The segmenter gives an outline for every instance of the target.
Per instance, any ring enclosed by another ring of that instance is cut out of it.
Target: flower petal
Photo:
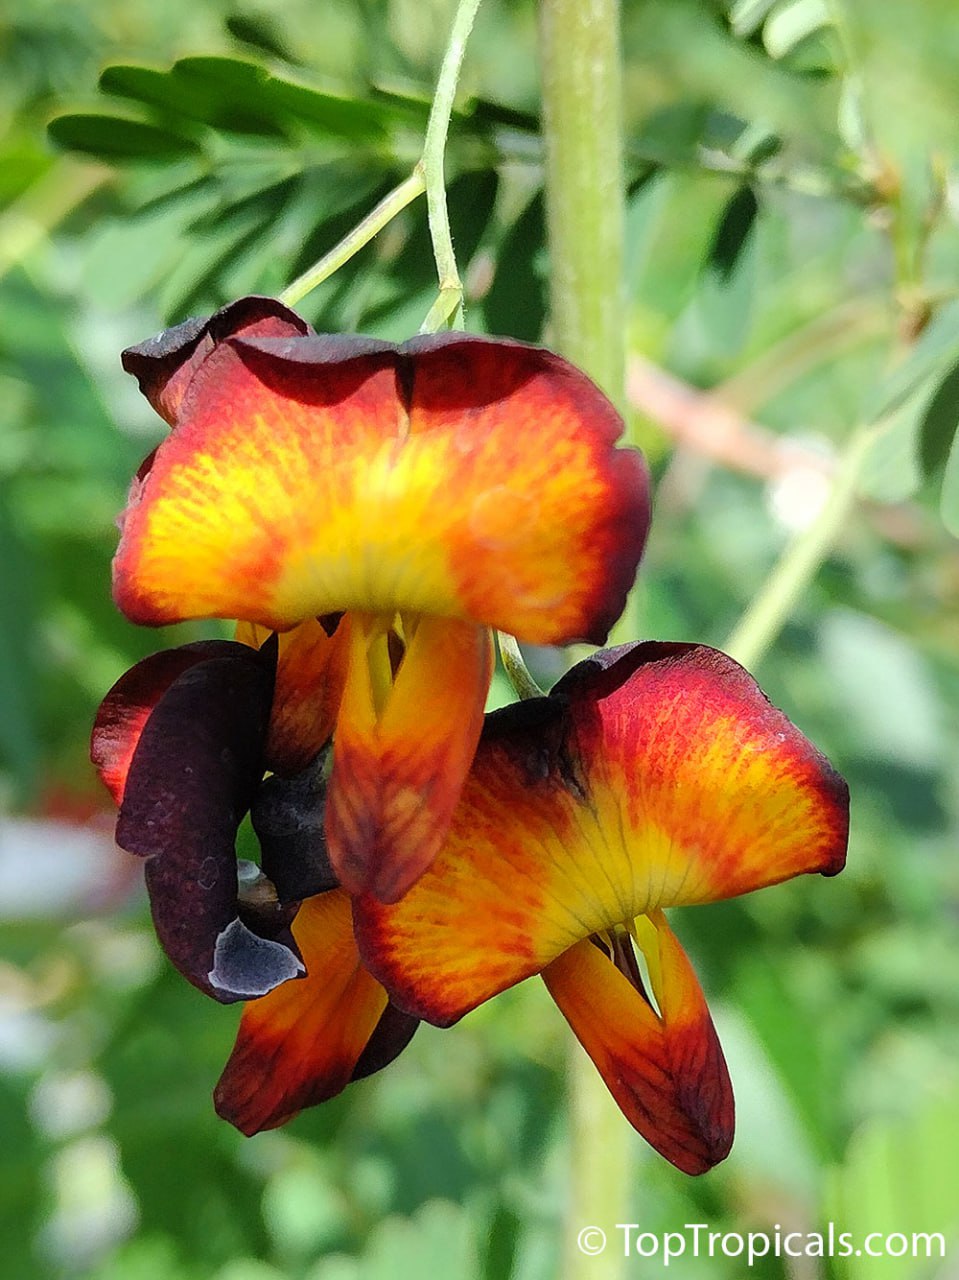
[[[115,598],[133,621],[154,624],[190,617],[241,617],[282,631],[307,618],[349,608],[374,614],[420,613],[497,626],[535,644],[602,639],[620,611],[641,554],[649,521],[648,476],[639,453],[613,447],[623,425],[611,405],[585,376],[549,352],[512,342],[456,334],[423,338],[398,349],[372,340],[340,337],[228,338],[208,356],[178,410],[177,431],[160,447],[148,473],[132,487],[115,566]]]
[[[388,1005],[386,991],[363,969],[353,940],[348,896],[335,889],[304,901],[291,928],[309,971],[305,980],[286,984],[244,1008],[236,1043],[214,1094],[217,1112],[248,1135],[283,1124],[304,1108],[320,1103],[340,1092],[358,1073],[358,1068],[385,1021],[384,1039],[392,1052],[377,1051],[378,1061],[366,1057],[372,1071],[386,1065],[406,1044],[417,1024]],[[406,1039],[396,1034],[402,1025]]]
[[[544,698],[490,715],[446,842],[431,867],[401,902],[386,907],[365,896],[354,905],[357,936],[364,962],[406,1009],[445,1026],[487,998],[538,971],[582,939],[660,907],[714,901],[812,871],[834,874],[843,866],[848,828],[848,791],[824,757],[766,700],[748,673],[723,654],[700,646],[649,643],[623,646],[579,664]]]
[[[385,902],[398,899],[428,866],[443,841],[482,729],[484,708],[493,668],[492,639],[488,631],[465,623],[428,618],[412,622],[405,654],[390,688],[386,634],[376,620],[353,615],[353,652],[334,743],[334,766],[327,796],[326,831],[331,861],[342,885],[351,893],[369,892]],[[388,665],[382,689],[377,689],[376,662]]]
[[[558,644],[580,639],[601,645],[622,611],[644,547],[650,520],[649,478],[640,452],[614,448],[624,426],[612,405],[583,373],[552,352],[508,340],[449,333],[413,339],[402,347],[415,368],[409,426],[415,440],[443,442],[442,486],[458,496],[463,510],[449,530],[449,564],[465,614],[535,644]]]
[[[173,964],[199,989],[223,1002],[260,996],[303,970],[298,958],[284,942],[254,933],[238,916],[235,834],[262,773],[262,756],[273,683],[272,656],[224,641],[229,653],[192,665],[171,684],[144,725],[129,766],[117,828],[117,844],[146,858],[146,880],[157,937]]]
[[[251,296],[232,303],[206,320],[193,318],[121,352],[122,367],[137,377],[140,389],[160,416],[173,427],[179,418],[186,393],[201,367],[218,342],[236,334],[279,337],[307,333],[310,327],[282,304],[270,298]]]
[[[647,955],[659,1015],[644,996],[592,941],[581,942],[550,964],[542,974],[548,989],[595,1065],[627,1119],[657,1151],[686,1173],[701,1174],[726,1157],[731,1146],[734,1130],[734,1102],[727,1068],[706,1002],[692,966],[661,912],[640,920],[640,940]]]
[[[332,737],[348,669],[350,620],[342,618],[331,634],[318,619],[308,619],[290,631],[279,634],[276,679],[265,756],[265,768],[286,776],[295,775],[307,766]],[[236,640],[258,649],[273,633],[252,623],[240,622],[236,630]]]
[[[187,669],[214,656],[224,656],[231,648],[229,641],[203,641],[150,655],[121,676],[105,697],[98,710],[91,737],[91,761],[118,806],[121,802],[131,761],[144,726],[157,704],[175,680]]]
[[[339,886],[339,882],[330,864],[325,829],[325,807],[327,758],[325,752],[295,777],[270,776],[257,788],[251,804],[250,817],[260,845],[262,870],[274,887],[279,903],[294,903]]]
[[[552,691],[557,699],[567,700],[575,727],[576,753],[586,764],[595,803],[619,802],[624,827],[649,869],[645,883],[638,884],[639,910],[728,899],[806,873],[836,874],[844,867],[848,834],[848,787],[823,754],[766,698],[751,675],[727,655],[706,646],[650,643],[620,646],[577,665]]]

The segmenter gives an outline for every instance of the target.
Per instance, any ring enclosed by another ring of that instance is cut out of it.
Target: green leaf
[[[177,200],[156,202],[137,214],[117,219],[104,219],[99,227],[91,232],[84,269],[84,282],[91,298],[101,305],[117,309],[125,308],[142,297],[168,274],[182,256],[189,237],[189,225],[201,210],[209,209],[212,202],[210,189],[200,186],[186,191]]]
[[[545,253],[545,218],[542,192],[536,194],[504,237],[499,249],[493,281],[483,303],[484,324],[488,332],[507,334],[525,341],[538,341],[541,335],[546,313],[546,288],[542,260]]]
[[[729,279],[752,232],[758,211],[758,204],[755,194],[750,186],[744,185],[731,197],[719,222],[709,254],[709,262],[720,279],[725,282]]]
[[[872,758],[918,769],[932,769],[942,757],[944,729],[939,699],[926,660],[902,635],[871,617],[847,608],[830,610],[821,623],[819,638],[824,665],[832,684],[837,712],[859,741],[869,744]]]
[[[783,58],[808,37],[831,21],[827,0],[785,0],[767,19],[763,29],[763,41],[769,55],[776,59]]]
[[[858,487],[863,496],[879,502],[892,503],[904,501],[916,494],[923,483],[918,446],[922,421],[926,413],[931,391],[928,383],[922,383],[911,395],[876,423],[877,433],[864,460]]]
[[[108,66],[99,79],[101,91],[140,102],[173,117],[183,117],[229,133],[284,136],[295,123],[324,135],[352,141],[381,141],[399,112],[389,104],[322,90],[270,75],[264,68],[250,61],[225,57],[192,57],[179,60],[168,70],[121,64]]]
[[[201,150],[194,138],[169,126],[161,126],[107,114],[79,113],[56,117],[48,126],[49,135],[56,144],[66,149],[78,151],[113,162],[166,161],[196,154]]]
[[[234,39],[259,51],[280,59],[292,65],[296,65],[296,60],[285,44],[272,20],[264,13],[255,14],[230,14],[225,21],[226,28]]]
[[[946,529],[954,536],[959,537],[959,435],[955,435],[946,462],[941,493],[940,506],[941,515]]]
[[[259,64],[248,60],[215,55],[182,57],[173,64],[173,74],[183,78],[193,78],[208,85],[215,85],[238,94],[255,94],[268,78],[268,72]]]
[[[953,301],[940,309],[930,322],[906,358],[882,381],[866,407],[866,421],[878,421],[899,405],[923,383],[933,378],[937,383],[959,358],[959,301]]]
[[[921,424],[919,451],[923,472],[927,477],[936,473],[943,467],[950,452],[959,422],[959,361],[941,381],[929,404]]]
[[[730,24],[735,34],[740,37],[748,37],[759,28],[769,12],[776,4],[778,0],[737,0],[730,8],[728,16]]]
[[[278,78],[271,78],[263,87],[264,98],[278,109],[315,131],[334,137],[350,141],[373,141],[385,138],[394,115],[384,105],[364,99],[321,91]]]

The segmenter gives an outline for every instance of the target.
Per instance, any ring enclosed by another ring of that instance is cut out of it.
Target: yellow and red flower
[[[120,807],[116,841],[146,859],[146,885],[158,938],[175,967],[200,990],[223,1003],[246,1000],[236,1044],[214,1094],[218,1111],[247,1134],[279,1125],[303,1108],[331,1098],[350,1082],[385,1066],[403,1049],[419,1021],[397,1008],[360,962],[353,936],[349,899],[329,871],[323,834],[320,773],[331,720],[323,718],[326,686],[338,679],[339,648],[318,624],[304,624],[283,641],[258,648],[227,641],[204,642],[154,654],[124,674],[102,702],[92,734],[92,761]],[[260,840],[263,871],[236,860],[236,831],[249,809]],[[263,773],[280,767],[305,766],[294,779]],[[307,799],[299,806],[294,798],[305,786]]]
[[[318,336],[290,311],[269,299],[243,299],[204,322],[190,322],[124,354],[124,364],[174,431],[141,470],[131,492],[114,567],[115,600],[132,621],[156,625],[192,617],[236,618],[281,633],[312,619],[348,611],[342,691],[327,808],[327,832],[333,864],[345,888],[395,902],[423,872],[441,845],[478,741],[492,668],[491,627],[534,644],[602,643],[622,608],[644,545],[649,521],[648,475],[638,452],[614,447],[623,426],[613,407],[586,377],[554,354],[516,342],[454,333],[417,338],[399,346],[362,338]]]
[[[807,872],[838,873],[845,859],[849,795],[841,777],[731,658],[703,646],[645,643],[603,652],[572,669],[548,695],[483,718],[494,627],[533,643],[602,642],[625,601],[648,531],[648,481],[640,455],[615,447],[622,423],[587,378],[549,352],[508,341],[447,334],[395,346],[366,339],[320,337],[278,302],[249,298],[124,353],[124,362],[173,431],[134,480],[115,563],[115,598],[129,618],[153,625],[195,617],[239,618],[237,640],[190,645],[141,662],[108,693],[94,728],[93,759],[120,805],[117,842],[144,858],[156,932],[175,966],[199,988],[220,1001],[247,1000],[236,1044],[215,1094],[218,1111],[247,1133],[275,1125],[394,1059],[423,1018],[444,1027],[507,987],[539,973],[631,1124],[680,1169],[699,1174],[727,1155],[735,1124],[731,1083],[701,987],[664,911],[736,896]],[[261,845],[263,870],[236,864],[236,830],[248,810]]]
[[[621,646],[577,665],[546,697],[490,715],[444,846],[428,871],[399,903],[387,906],[366,895],[353,901],[360,955],[402,1008],[443,1027],[512,984],[539,973],[628,1119],[654,1147],[685,1172],[700,1174],[727,1155],[733,1136],[733,1097],[723,1057],[696,974],[665,918],[663,909],[723,900],[808,872],[837,873],[845,863],[849,796],[843,779],[730,658],[702,646],[650,643]],[[642,955],[649,978],[644,980],[634,945]]]

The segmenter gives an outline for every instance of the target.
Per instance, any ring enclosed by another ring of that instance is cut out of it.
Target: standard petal
[[[384,1038],[390,1040],[391,1053],[382,1053],[371,1069],[377,1069],[392,1060],[409,1039],[416,1024],[390,1007],[385,990],[363,969],[353,939],[348,896],[337,889],[304,901],[291,928],[307,967],[307,978],[281,987],[244,1008],[235,1046],[214,1093],[216,1111],[247,1135],[279,1126],[306,1107],[315,1105],[339,1093],[357,1074],[357,1068],[384,1019],[389,1020]],[[401,1022],[406,1038],[399,1044],[394,1022]]]
[[[131,760],[147,720],[162,697],[177,678],[192,666],[216,656],[225,656],[232,648],[229,641],[205,641],[159,652],[144,659],[121,676],[108,693],[98,709],[91,737],[91,761],[117,804],[121,803]]]
[[[352,658],[334,744],[334,766],[327,796],[326,831],[331,862],[343,886],[351,893],[370,893],[385,902],[398,900],[424,871],[443,842],[483,726],[483,711],[494,665],[490,632],[467,623],[428,618],[412,622],[403,659],[392,683],[387,637],[378,621],[357,615],[353,619]]]
[[[547,987],[628,1120],[656,1150],[685,1173],[700,1175],[727,1156],[734,1134],[734,1102],[727,1068],[699,982],[685,953],[660,912],[639,921],[639,939],[648,962],[658,1014],[649,1001],[592,941],[581,942],[550,964],[542,974]]]
[[[115,599],[131,620],[151,624],[202,616],[241,617],[282,631],[307,618],[347,609],[388,616],[401,612],[454,618],[508,630],[529,642],[601,641],[621,609],[643,548],[649,520],[648,478],[639,453],[613,447],[623,425],[606,398],[580,373],[549,352],[507,341],[450,335],[417,340],[405,349],[348,337],[229,338],[207,357],[180,409],[177,430],[159,449],[148,473],[132,488],[115,565]]]
[[[233,335],[280,337],[305,334],[309,328],[298,316],[276,300],[253,296],[231,303],[206,320],[193,318],[121,352],[123,369],[137,377],[140,389],[160,416],[172,426],[176,425],[187,392],[201,367],[218,342]]]
[[[129,766],[116,835],[119,846],[146,858],[146,880],[157,936],[174,966],[198,988],[224,1003],[261,995],[303,971],[297,957],[283,941],[255,934],[238,916],[235,835],[262,772],[262,755],[272,692],[273,666],[266,656],[239,644],[226,644],[229,653],[193,665],[170,684],[143,727]]]
[[[251,340],[227,339],[205,358],[202,384],[172,434],[159,446],[149,471],[131,487],[113,570],[116,603],[132,620],[150,625],[191,617],[239,618],[284,631],[301,621],[347,607],[377,585],[363,579],[363,519],[372,513],[357,510],[356,494],[372,471],[388,469],[405,419],[397,393],[396,353],[355,338],[301,339],[278,343],[283,350],[299,340],[317,355],[310,364],[268,358]],[[277,383],[277,369],[289,375]]]
[[[348,670],[350,620],[345,616],[331,632],[318,619],[308,619],[290,631],[279,634],[275,686],[265,756],[265,768],[286,776],[295,775],[307,766],[332,737]],[[236,640],[258,649],[273,633],[252,623],[240,622],[236,630]]]
[[[610,402],[582,372],[549,351],[509,340],[447,333],[410,340],[403,348],[415,366],[410,413],[412,440],[435,448],[442,460],[442,484],[457,500],[449,503],[448,564],[464,614],[535,644],[564,644],[578,639],[601,645],[624,607],[645,543],[650,521],[649,478],[641,453],[615,447],[624,425]]]
[[[386,907],[365,896],[354,905],[357,936],[365,962],[408,1010],[444,1026],[496,993],[536,972],[581,940],[661,907],[715,901],[809,872],[836,873],[844,863],[848,825],[848,791],[824,757],[766,700],[750,676],[726,656],[702,646],[645,644],[624,646],[580,664],[546,697],[490,715],[446,841],[431,867],[401,902]]]

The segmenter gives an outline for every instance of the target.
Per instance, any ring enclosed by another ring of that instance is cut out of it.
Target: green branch
[[[553,345],[584,369],[622,409],[625,396],[626,312],[624,286],[624,224],[622,96],[618,0],[541,0],[539,33],[546,170],[546,204],[551,270],[550,307]],[[565,1234],[564,1276],[569,1280],[612,1280],[623,1272],[623,1259],[612,1247],[601,1257],[583,1256],[576,1243],[579,1230],[594,1225],[608,1228],[625,1217],[635,1135],[613,1101],[599,1075],[578,1044],[572,1044],[569,1068],[570,1185]]]
[[[426,193],[430,231],[439,282],[439,294],[420,331],[433,333],[452,318],[453,327],[463,328],[462,288],[454,253],[447,206],[445,180],[445,152],[453,106],[467,41],[481,0],[459,0],[429,114],[422,155],[410,175],[389,192],[359,223],[317,262],[281,292],[280,300],[291,307],[332,275],[378,234],[393,218],[422,194]]]
[[[425,191],[425,180],[421,166],[417,165],[409,176],[392,190],[322,258],[282,291],[278,299],[289,306],[293,306],[332,275],[362,248],[400,212]]]
[[[439,295],[421,327],[421,332],[433,333],[452,317],[453,328],[463,328],[463,290],[455,258],[447,206],[445,174],[445,153],[450,121],[466,44],[481,0],[460,0],[454,20],[439,76],[427,126],[421,165],[425,179],[429,224],[439,284]]]
[[[624,406],[626,323],[623,249],[625,229],[622,93],[618,0],[541,0],[539,29],[546,171],[546,204],[551,266],[551,315],[554,343],[566,357],[587,371],[621,410]]]

